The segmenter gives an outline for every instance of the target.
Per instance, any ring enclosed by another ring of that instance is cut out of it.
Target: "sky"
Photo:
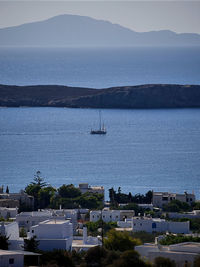
[[[127,1],[94,1],[83,1],[85,0],[77,1],[70,1],[66,0],[62,1],[46,1],[48,0],[41,1],[33,0],[35,1],[28,0],[24,1],[12,0],[8,0],[4,1],[0,0],[0,28],[8,27],[41,20],[44,20],[57,15],[64,14],[73,14],[87,16],[98,19],[107,20],[113,23],[116,23],[136,31],[141,32],[156,30],[171,30],[180,33],[187,32],[200,33],[200,1],[186,1],[182,0],[176,1],[166,1],[162,0],[152,1],[133,1],[135,0]]]

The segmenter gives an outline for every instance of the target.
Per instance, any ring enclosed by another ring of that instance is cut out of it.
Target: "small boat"
[[[101,115],[101,111],[99,111],[99,128],[100,129],[96,130],[91,129],[90,134],[95,134],[102,135],[107,133],[106,129],[104,125],[104,122],[102,125]]]

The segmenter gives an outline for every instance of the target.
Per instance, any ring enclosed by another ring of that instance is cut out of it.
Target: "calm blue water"
[[[5,84],[16,84],[20,85],[41,84],[59,84],[84,87],[102,88],[122,85],[132,85],[150,83],[169,83],[192,84],[200,84],[200,48],[146,48],[96,49],[92,48],[88,49],[44,48],[20,48],[16,49],[10,48],[0,48],[0,83]]]
[[[200,198],[200,109],[170,110],[103,110],[103,115],[108,131],[107,136],[91,136],[89,132],[91,127],[98,126],[98,111],[84,109],[24,108],[0,108],[0,184],[9,185],[11,191],[18,191],[32,181],[35,171],[40,170],[48,182],[57,187],[65,183],[72,183],[87,182],[92,185],[104,185],[106,190],[113,186],[117,189],[121,185],[123,192],[144,193],[149,189],[179,192],[194,190]],[[20,48],[16,49],[0,48],[0,83],[24,85],[37,84],[59,84],[99,88],[122,85],[131,85],[149,83],[167,83],[200,84],[200,48],[145,48],[123,49],[62,49]]]
[[[87,182],[92,185],[104,185],[106,190],[113,186],[117,189],[121,185],[123,192],[143,193],[150,189],[156,190],[180,192],[193,190],[200,198],[200,109],[164,110],[101,110],[108,132],[105,136],[89,135],[90,128],[98,125],[98,111],[89,109],[45,108],[0,108],[0,184],[9,185],[11,191],[18,191],[32,181],[35,171],[40,170],[48,182],[57,187],[65,183],[72,183]]]

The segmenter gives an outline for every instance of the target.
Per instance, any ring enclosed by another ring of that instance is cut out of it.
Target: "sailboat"
[[[107,133],[106,129],[104,125],[104,122],[102,125],[101,112],[100,110],[99,112],[99,128],[100,129],[96,130],[91,129],[90,134],[100,134],[98,135],[106,134]]]

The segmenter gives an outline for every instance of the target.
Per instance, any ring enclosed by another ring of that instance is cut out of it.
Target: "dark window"
[[[192,197],[191,199],[190,197],[190,201],[193,201]]]
[[[140,223],[140,226],[142,226],[142,223]]]
[[[186,201],[188,202],[189,200],[187,197]]]
[[[32,233],[34,233],[34,230],[32,230]]]
[[[170,200],[172,200],[172,197],[170,197]]]
[[[164,201],[168,201],[168,197],[162,197],[163,202]]]
[[[9,260],[9,264],[14,264],[14,258],[10,258]]]
[[[156,227],[156,223],[154,223],[156,222],[152,223],[152,228],[155,229]]]

